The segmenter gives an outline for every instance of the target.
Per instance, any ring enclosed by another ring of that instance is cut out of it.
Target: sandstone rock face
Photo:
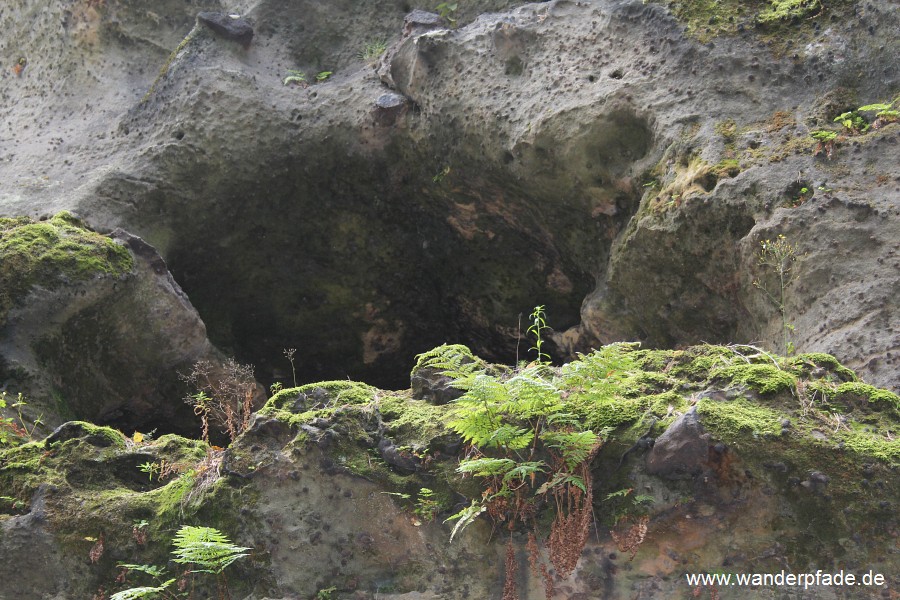
[[[467,342],[480,356],[507,364],[529,359],[528,312],[546,304],[556,359],[619,339],[666,347],[711,341],[756,343],[648,355],[627,390],[584,400],[577,408],[614,433],[591,465],[599,522],[574,573],[557,584],[556,598],[666,598],[718,592],[685,586],[684,572],[773,572],[783,568],[897,572],[897,397],[862,383],[830,357],[811,353],[777,361],[759,348],[830,352],[874,383],[898,390],[900,190],[896,177],[900,125],[892,122],[853,133],[833,119],[864,104],[898,102],[900,14],[889,4],[837,0],[816,12],[767,21],[755,4],[708,15],[694,2],[556,1],[514,6],[507,0],[460,2],[456,28],[399,0],[95,1],[6,0],[0,8],[0,117],[0,215],[41,218],[69,208],[125,246],[134,268],[35,286],[13,308],[0,302],[0,386],[29,391],[31,422],[42,412],[47,430],[74,416],[131,428],[187,429],[192,421],[177,376],[199,358],[218,359],[210,339],[270,380],[290,381],[283,349],[295,348],[299,380],[338,379],[278,395],[238,442],[223,452],[173,435],[145,443],[86,423],[63,424],[44,442],[0,450],[0,600],[105,596],[115,586],[120,562],[167,564],[171,532],[187,521],[215,525],[254,552],[229,575],[233,598],[307,598],[334,587],[342,599],[453,600],[501,596],[508,538],[521,566],[517,579],[523,600],[544,598],[543,580],[527,570],[525,530],[496,532],[481,518],[449,545],[451,525],[441,522],[486,491],[455,472],[463,442],[443,421],[457,391],[438,373],[421,372],[408,393],[347,383],[346,375],[402,389],[413,355],[444,342]],[[783,289],[759,260],[762,240],[790,242],[795,260]],[[891,596],[897,576],[882,588],[796,590],[799,598]],[[647,413],[660,419],[652,451],[623,459]],[[442,513],[432,521],[421,517],[420,492],[441,487]],[[230,40],[196,19],[201,11],[228,25],[236,14],[242,29]],[[139,468],[164,462],[183,470],[156,481]],[[821,128],[839,133],[833,147],[817,144],[808,134]],[[377,61],[360,55],[381,41],[387,49]],[[305,85],[284,85],[292,72],[303,72]],[[781,597],[781,589],[759,589],[754,597]]]
[[[444,520],[472,502],[483,502],[487,479],[462,477],[456,468],[471,448],[447,448],[449,408],[413,398],[410,390],[390,391],[339,380],[279,391],[227,450],[172,435],[141,441],[83,422],[65,423],[42,443],[0,448],[0,488],[12,495],[0,497],[0,600],[40,600],[110,594],[143,581],[134,570],[122,582],[120,563],[167,565],[173,532],[186,522],[217,527],[250,553],[227,570],[230,596],[247,600],[313,598],[324,589],[340,600],[498,598],[510,568],[522,600],[545,600],[544,580],[529,569],[528,534],[537,530],[543,547],[554,503],[549,497],[535,505],[535,521],[489,523],[487,512],[449,540],[455,523]],[[900,481],[894,476],[900,455],[896,437],[900,400],[892,394],[851,382],[834,383],[848,372],[827,357],[807,355],[770,367],[768,355],[737,355],[733,348],[707,346],[680,351],[651,351],[619,348],[616,363],[629,374],[617,381],[622,387],[598,400],[580,385],[563,390],[568,408],[613,430],[590,464],[596,521],[571,575],[555,579],[553,598],[672,598],[714,595],[712,586],[686,584],[685,573],[865,572],[870,569],[887,577],[885,585],[796,589],[791,594],[802,600],[887,597],[897,584],[896,513]],[[657,440],[650,453],[621,462],[621,453],[646,431]],[[827,407],[794,394],[816,387],[835,390]],[[142,464],[174,464],[178,469],[160,478],[146,478]],[[195,597],[215,597],[213,578],[197,575]],[[784,588],[762,585],[752,590],[752,598],[781,599]],[[731,399],[720,384],[746,380],[740,396]],[[757,377],[762,373],[794,381],[794,388]],[[828,416],[840,416],[846,427],[826,428]],[[506,544],[511,543],[514,561],[506,562]]]
[[[0,169],[7,185],[0,210],[11,215],[74,206],[99,227],[123,226],[157,246],[209,326],[213,342],[257,366],[265,379],[284,377],[283,348],[296,347],[305,378],[356,376],[399,387],[412,354],[446,340],[465,341],[491,359],[522,359],[522,318],[535,304],[547,304],[559,358],[617,338],[664,346],[716,340],[760,341],[775,348],[782,341],[780,313],[753,282],[766,274],[758,266],[759,241],[784,234],[797,248],[796,278],[785,291],[785,310],[798,351],[830,351],[880,384],[896,386],[897,318],[897,188],[891,174],[897,152],[897,124],[840,142],[832,158],[814,156],[809,130],[832,126],[833,115],[868,102],[888,101],[898,88],[896,13],[876,4],[836,8],[834,23],[778,28],[732,19],[734,34],[700,44],[661,6],[636,2],[548,2],[511,9],[505,1],[461,6],[458,29],[406,28],[403,3],[254,2],[241,13],[256,33],[249,47],[219,37],[204,26],[190,30],[195,10],[222,10],[218,5],[83,3],[35,15],[36,2],[17,0],[4,7],[3,64],[30,59],[21,75],[7,74],[5,120],[20,124]],[[384,78],[410,103],[377,107],[389,90],[358,55],[367,42],[386,40]],[[288,68],[306,72],[307,88],[281,85]],[[315,75],[326,70],[335,73],[320,84]]]
[[[118,229],[110,236],[126,248],[133,266],[130,272],[117,276],[98,274],[84,281],[57,282],[45,272],[48,280],[33,286],[10,310],[0,330],[0,359],[5,387],[25,392],[29,405],[26,409],[31,421],[40,417],[44,428],[52,428],[69,417],[114,424],[126,430],[162,428],[167,431],[191,432],[197,429],[190,411],[182,399],[187,391],[178,374],[189,372],[194,361],[205,359],[218,363],[221,359],[207,339],[204,324],[166,268],[165,263],[152,246],[137,237]],[[4,254],[4,260],[15,260],[15,255]]]

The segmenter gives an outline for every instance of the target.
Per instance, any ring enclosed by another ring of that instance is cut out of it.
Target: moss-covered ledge
[[[778,539],[778,559],[795,566],[874,563],[884,565],[898,524],[895,507],[900,498],[897,396],[858,381],[855,375],[828,355],[777,356],[751,346],[700,346],[679,350],[645,350],[634,344],[615,344],[558,367],[532,364],[510,367],[487,365],[460,347],[443,347],[439,360],[490,372],[490,384],[540,380],[555,390],[554,418],[574,419],[598,433],[603,444],[590,463],[599,548],[613,544],[605,532],[630,519],[646,519],[646,540],[636,559],[650,565],[663,545],[681,543],[668,533],[692,527],[703,537],[725,528],[761,528]],[[331,381],[277,391],[260,411],[248,431],[223,452],[175,435],[148,442],[85,423],[70,423],[46,440],[0,450],[0,485],[9,498],[0,503],[0,525],[39,510],[58,542],[71,556],[84,556],[102,533],[109,549],[92,573],[90,586],[108,585],[116,578],[115,561],[164,561],[171,530],[188,523],[217,527],[257,548],[245,568],[246,582],[275,586],[267,574],[273,562],[287,556],[265,533],[280,530],[284,502],[312,494],[353,512],[358,493],[390,502],[413,525],[446,542],[453,524],[441,524],[452,514],[485,498],[484,479],[459,472],[459,465],[474,452],[459,433],[459,401],[439,404],[416,398],[411,390],[385,391],[358,382]],[[635,444],[639,438],[661,440],[692,414],[697,418],[700,447],[697,469],[678,479],[651,473],[647,462],[657,446]],[[669,571],[714,569],[731,543],[740,551],[761,552],[756,533],[736,541],[714,536],[692,550],[688,562]],[[537,501],[533,524],[544,532],[552,519],[552,502]],[[178,466],[161,481],[147,474],[145,464]],[[291,510],[310,515],[318,509],[299,500]],[[530,456],[523,447],[523,459],[549,459],[546,448]],[[444,377],[432,361],[430,378]],[[540,486],[546,477],[538,471],[533,486]],[[308,528],[326,526],[313,519]]]
[[[23,301],[29,290],[36,286],[52,289],[72,282],[83,281],[102,275],[117,277],[132,271],[133,259],[127,248],[108,237],[90,230],[83,221],[67,212],[60,212],[48,220],[35,221],[28,217],[0,218],[0,327],[5,322],[7,313],[15,306]]]

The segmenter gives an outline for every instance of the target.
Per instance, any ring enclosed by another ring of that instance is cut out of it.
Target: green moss
[[[829,0],[826,11],[822,9],[821,0],[657,0],[661,4],[666,5],[676,18],[685,25],[687,34],[701,42],[706,43],[719,36],[730,36],[747,31],[769,44],[772,50],[779,54],[797,51],[815,37],[815,28],[799,26],[811,20],[824,20],[829,17],[834,23],[844,21],[852,17],[855,0]]]
[[[877,388],[868,384],[857,382],[848,382],[840,385],[835,392],[835,401],[851,402],[856,401],[865,401],[873,410],[886,410],[893,413],[895,417],[900,418],[900,397],[893,393],[887,390]]]
[[[51,438],[47,438],[44,443],[47,448],[57,450],[63,453],[70,452],[69,447],[74,441],[113,452],[117,450],[123,450],[127,447],[125,435],[119,430],[105,426],[98,426],[85,421],[69,421],[71,439],[50,442]]]
[[[347,405],[364,405],[374,401],[378,392],[377,388],[358,382],[341,380],[312,383],[295,388],[284,389],[273,395],[258,413],[272,417],[293,425],[305,423],[317,417],[328,418],[333,414],[333,409]]]
[[[70,282],[88,280],[99,275],[118,277],[132,270],[133,260],[127,248],[106,237],[87,229],[83,223],[69,213],[62,212],[47,221],[36,222],[28,218],[0,218],[0,325],[4,322],[8,311],[21,302],[34,285],[52,289]]]
[[[301,391],[300,387],[282,389],[270,397],[260,412],[264,414],[273,414],[278,410],[291,410]]]
[[[645,370],[652,371],[663,371],[671,364],[679,360],[685,351],[655,350],[640,350],[632,353],[636,366]]]
[[[770,8],[759,13],[756,20],[761,24],[770,24],[775,22],[794,21],[814,14],[822,10],[822,6],[820,0],[772,0]]]
[[[582,420],[587,427],[595,431],[608,427],[613,428],[639,420],[647,410],[650,403],[649,398],[626,398],[589,394],[577,394],[569,398],[572,409]]]
[[[740,173],[741,169],[739,161],[736,159],[728,158],[720,161],[715,165],[714,164],[712,171],[720,178],[729,177],[735,177]]]
[[[804,353],[788,358],[786,365],[795,375],[800,376],[821,378],[821,376],[815,372],[817,369],[824,370],[826,377],[832,375],[841,381],[848,382],[858,381],[858,379],[855,373],[851,370],[843,366],[834,356],[824,353]]]
[[[714,128],[716,133],[723,137],[727,142],[734,142],[737,132],[737,125],[733,119],[729,119],[727,120],[716,124]]]
[[[673,354],[672,361],[667,367],[672,376],[694,382],[700,382],[708,379],[712,370],[722,365],[730,365],[736,358],[735,353],[726,347],[710,345],[703,345],[690,348],[682,352]]]
[[[379,399],[377,403],[382,417],[387,427],[387,433],[398,445],[415,445],[425,447],[433,439],[447,433],[446,423],[450,413],[446,407],[434,405],[421,400],[415,400],[409,397],[408,393],[389,393]]]
[[[876,433],[861,431],[840,432],[837,437],[845,446],[862,455],[875,458],[894,466],[900,466],[900,439],[888,439]]]
[[[697,403],[697,409],[703,419],[703,424],[720,439],[730,443],[746,441],[750,435],[754,438],[762,435],[777,436],[781,431],[781,421],[787,417],[784,413],[754,404],[744,399],[739,399],[728,402],[721,402],[705,399]]]
[[[186,48],[189,43],[193,38],[193,32],[186,36],[170,54],[160,69],[155,79],[146,93],[141,100],[140,104],[145,104],[153,94],[161,81],[167,76],[171,66],[179,53]]]
[[[689,402],[684,396],[674,391],[669,391],[663,393],[649,396],[643,399],[648,404],[650,412],[659,417],[663,417],[678,412],[685,412],[689,407]]]
[[[740,383],[761,394],[774,394],[795,389],[797,381],[795,376],[770,364],[740,364],[716,369],[712,375],[717,378],[729,379],[732,384]]]
[[[328,404],[332,405],[355,404],[366,404],[373,400],[378,390],[371,386],[364,383],[343,380],[313,383],[300,386],[299,390],[309,396],[315,397],[319,390],[323,390],[328,399]]]

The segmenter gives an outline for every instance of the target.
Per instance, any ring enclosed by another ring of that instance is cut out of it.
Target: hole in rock
[[[196,199],[179,203],[165,254],[169,268],[203,318],[211,341],[241,363],[254,365],[257,379],[266,386],[276,381],[287,387],[297,383],[349,378],[384,388],[406,389],[415,355],[444,343],[462,343],[487,360],[506,363],[529,359],[528,315],[536,305],[546,305],[547,323],[559,333],[579,324],[581,305],[603,274],[613,240],[637,208],[639,193],[629,182],[634,162],[645,156],[653,140],[647,122],[625,109],[591,115],[585,128],[585,116],[566,112],[536,135],[533,147],[503,149],[494,138],[460,140],[453,131],[434,130],[433,136],[413,143],[397,141],[377,155],[364,156],[349,150],[341,132],[256,159],[265,169],[234,168],[219,180],[208,177],[192,191]],[[549,353],[558,360],[567,358],[550,344]],[[296,348],[293,368],[283,352]],[[456,149],[452,157],[445,152],[451,143]]]

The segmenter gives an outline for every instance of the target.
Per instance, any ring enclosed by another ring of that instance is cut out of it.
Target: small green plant
[[[161,481],[175,474],[180,472],[184,469],[183,465],[175,463],[163,459],[158,462],[145,462],[137,467],[140,471],[148,474],[150,483],[153,481],[153,476],[157,475],[157,481]]]
[[[316,596],[316,600],[332,600],[332,594],[338,589],[335,587],[331,587],[318,590]]]
[[[531,349],[536,352],[536,360],[539,362],[549,362],[550,358],[549,354],[545,353],[542,348],[544,343],[543,332],[550,328],[546,324],[545,306],[539,305],[534,308],[530,316],[532,322],[531,326],[527,329],[527,333],[534,335],[535,339],[534,344]]]
[[[435,497],[434,491],[428,488],[423,487],[419,491],[414,513],[424,521],[429,522],[433,521],[440,510],[440,504]]]
[[[753,285],[762,291],[778,310],[782,321],[783,350],[786,356],[795,352],[794,344],[790,339],[795,330],[794,325],[788,322],[786,314],[786,290],[790,283],[797,278],[792,268],[797,258],[795,246],[788,241],[784,235],[779,235],[774,241],[767,239],[760,242],[761,247],[757,255],[757,264],[770,272],[775,277],[776,285],[769,286],[760,277],[754,280]]]
[[[852,134],[864,133],[869,127],[869,123],[856,110],[845,112],[835,118],[834,122],[840,123],[845,129]]]
[[[6,390],[0,393],[0,409],[9,407],[15,409],[17,418],[7,417],[0,416],[0,445],[5,445],[12,444],[15,438],[28,440],[32,438],[37,427],[43,423],[42,419],[43,413],[29,425],[28,421],[23,412],[23,408],[28,404],[25,400],[24,395],[20,392],[15,400],[10,403]]]
[[[145,520],[138,520],[133,522],[132,531],[132,536],[136,543],[141,546],[145,545],[147,540],[148,534],[149,522]]]
[[[288,74],[282,81],[285,86],[293,84],[294,85],[304,86],[307,84],[306,79],[306,74],[299,70],[289,69]]]
[[[415,515],[424,521],[429,522],[433,521],[441,509],[440,502],[436,499],[434,491],[428,488],[423,487],[419,491],[412,509]],[[411,494],[400,492],[382,492],[382,494],[388,495],[396,497],[405,502],[409,502],[412,498]]]
[[[433,183],[440,183],[451,171],[451,167],[448,165],[441,169],[438,173],[434,175],[432,179]]]
[[[315,78],[317,83],[321,83],[325,81],[330,78],[333,73],[332,71],[322,71],[317,74]]]
[[[0,495],[0,511],[5,512],[22,510],[26,508],[26,503],[10,496]]]
[[[148,461],[138,466],[138,469],[142,472],[148,474],[149,480],[152,483],[154,474],[159,474],[160,465],[155,462],[150,462]]]
[[[222,533],[215,528],[194,526],[181,526],[171,544],[175,547],[171,552],[173,562],[184,565],[188,568],[183,577],[191,574],[204,573],[216,575],[218,598],[223,599],[229,597],[226,580],[223,573],[224,569],[239,559],[248,556],[247,552],[250,548],[236,546]],[[170,589],[178,578],[164,579],[166,570],[155,565],[121,564],[117,565],[124,570],[122,580],[130,572],[142,573],[153,579],[153,585],[129,588],[112,595],[109,600],[133,600],[160,597],[174,600],[184,596]]]
[[[829,130],[817,130],[810,133],[810,136],[817,141],[817,145],[814,151],[814,155],[824,154],[828,158],[832,158],[834,152],[837,136],[836,132]]]
[[[293,383],[294,387],[298,387],[296,372],[295,363],[296,348],[290,348],[282,350],[284,355],[290,362],[292,370]]]
[[[871,125],[872,129],[877,129],[888,123],[896,122],[900,116],[900,111],[893,109],[893,102],[888,104],[880,103],[872,104],[863,106],[857,109],[857,112],[876,112],[876,118]]]
[[[788,201],[788,205],[791,207],[797,207],[801,205],[808,200],[813,197],[813,192],[809,188],[804,186],[797,192],[797,196],[793,198]]]
[[[387,41],[383,39],[367,42],[359,53],[359,57],[367,63],[373,63],[387,50]]]
[[[270,385],[269,389],[270,391],[270,395],[273,396],[275,395],[283,389],[283,384],[280,382],[275,382]]]
[[[441,18],[448,22],[451,28],[456,28],[457,26],[456,12],[458,8],[458,3],[454,2],[455,3],[441,2],[436,8]]]

